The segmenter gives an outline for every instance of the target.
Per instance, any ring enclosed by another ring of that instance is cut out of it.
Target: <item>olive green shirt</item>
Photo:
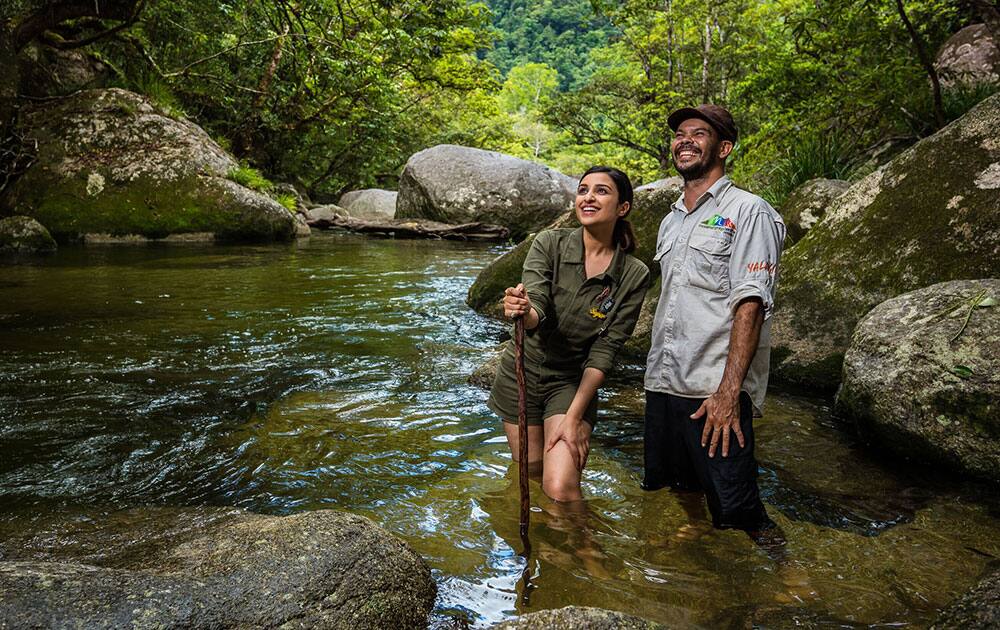
[[[610,372],[617,354],[634,329],[649,282],[649,271],[645,264],[618,248],[606,271],[591,278],[586,277],[582,228],[545,230],[537,235],[524,262],[522,280],[529,298],[540,319],[539,326],[527,332],[525,339],[525,357],[540,366],[540,378],[544,380],[580,374],[588,366],[606,373]]]

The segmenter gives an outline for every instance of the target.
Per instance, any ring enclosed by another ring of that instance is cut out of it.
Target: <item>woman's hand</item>
[[[512,319],[525,316],[531,311],[532,305],[521,282],[515,287],[509,287],[505,289],[505,294],[502,302],[505,317]]]
[[[566,414],[556,425],[545,443],[545,452],[549,451],[560,441],[565,442],[569,448],[570,453],[578,470],[582,470],[585,466],[589,455],[589,445],[590,427],[582,418]]]

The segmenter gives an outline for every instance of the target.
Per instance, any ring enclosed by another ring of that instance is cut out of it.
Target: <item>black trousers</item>
[[[705,416],[696,421],[690,418],[704,400],[680,397],[646,390],[644,441],[644,490],[656,490],[667,486],[680,490],[704,492],[715,527],[759,531],[775,526],[768,516],[759,496],[757,481],[757,463],[754,457],[754,442],[752,405],[748,393],[742,392],[739,399],[740,427],[745,439],[745,446],[741,448],[734,434],[730,435],[729,455],[722,458],[721,440],[713,458],[708,457],[708,446],[701,447],[701,435],[705,425]]]

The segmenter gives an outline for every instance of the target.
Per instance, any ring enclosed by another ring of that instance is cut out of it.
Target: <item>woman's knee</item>
[[[579,479],[574,477],[560,476],[555,477],[544,478],[542,484],[542,489],[549,498],[556,501],[574,501],[582,498]]]

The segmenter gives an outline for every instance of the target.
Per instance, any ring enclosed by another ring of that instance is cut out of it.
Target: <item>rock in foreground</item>
[[[42,253],[54,251],[57,247],[56,243],[46,228],[32,218],[23,216],[13,216],[0,220],[0,253]]]
[[[983,629],[992,628],[1000,628],[1000,570],[994,570],[992,574],[985,578],[967,594],[959,598],[943,610],[932,626],[932,630],[946,630],[958,628],[979,628]]]
[[[986,99],[959,120],[918,143],[846,191],[804,238],[783,254],[772,331],[772,359],[774,379],[828,391],[835,390],[840,380],[843,358],[857,322],[876,305],[892,297],[941,281],[995,276],[1000,255],[1000,232],[992,227],[1000,223],[1000,146],[995,137],[1000,122],[1000,94]]]
[[[243,514],[226,519],[178,545],[142,556],[140,566],[124,568],[45,561],[20,560],[0,562],[0,589],[5,594],[0,609],[0,627],[206,627],[229,628],[283,627],[308,628],[424,628],[437,590],[425,563],[406,545],[363,517],[331,511],[317,511],[282,517]]]
[[[598,608],[588,607],[569,606],[560,609],[540,611],[520,616],[514,619],[492,626],[492,630],[652,630],[666,628],[660,624],[637,617],[618,612]]]
[[[439,145],[414,154],[407,162],[400,179],[396,211],[396,218],[421,218],[449,224],[479,223],[500,225],[508,228],[516,239],[547,225],[571,207],[577,181],[545,166],[500,153],[453,145]]]
[[[293,239],[296,231],[294,216],[273,199],[228,179],[240,166],[198,126],[160,110],[145,97],[120,89],[82,91],[66,98],[34,104],[23,111],[23,133],[37,144],[37,160],[11,187],[1,205],[38,219],[57,240],[74,240],[86,234],[133,235],[156,239],[176,234],[208,233],[220,240],[272,241]]]
[[[902,456],[936,460],[956,471],[1000,482],[1000,279],[944,282],[891,299],[875,308],[859,323],[844,362],[844,383],[836,401],[838,413],[854,420],[862,431]]]

